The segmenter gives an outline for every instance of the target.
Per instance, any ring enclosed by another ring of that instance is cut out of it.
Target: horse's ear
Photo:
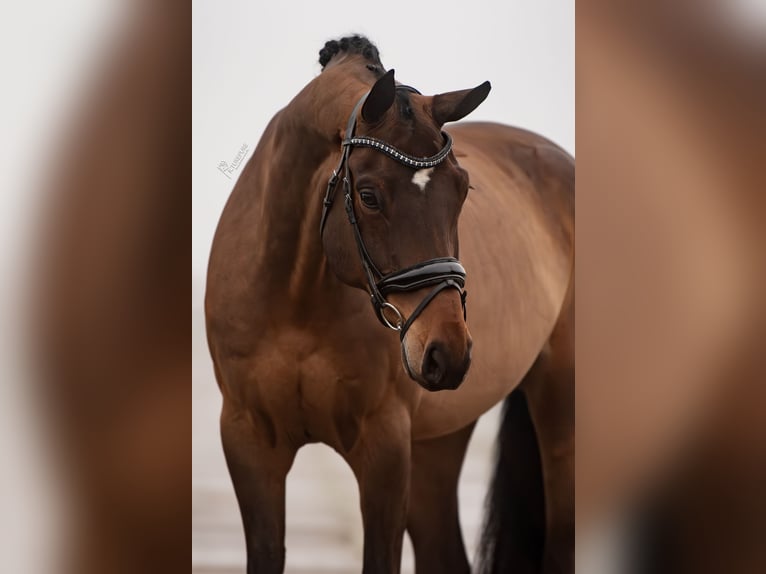
[[[433,96],[432,112],[434,119],[440,126],[446,123],[459,120],[466,116],[475,109],[485,100],[491,89],[490,81],[486,81],[473,89],[450,92]]]
[[[391,69],[378,79],[371,89],[362,107],[362,117],[365,122],[372,124],[377,123],[383,116],[388,109],[393,105],[396,91],[394,77],[394,70]]]

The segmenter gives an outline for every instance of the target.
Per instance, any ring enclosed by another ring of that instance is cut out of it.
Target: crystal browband
[[[369,137],[353,137],[343,142],[343,146],[357,146],[373,148],[383,153],[404,164],[414,168],[428,168],[433,167],[441,163],[447,157],[451,150],[452,146],[452,138],[448,133],[442,132],[445,142],[443,148],[436,154],[430,157],[416,157],[405,153],[389,145],[382,141]]]

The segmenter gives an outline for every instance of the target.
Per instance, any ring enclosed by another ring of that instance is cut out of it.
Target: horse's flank
[[[414,422],[414,432],[428,436],[438,431],[445,413],[456,413],[456,425],[464,421],[462,413],[477,416],[504,397],[521,379],[543,348],[559,315],[574,268],[574,162],[570,156],[554,144],[531,132],[491,123],[464,123],[450,127],[455,143],[455,153],[461,164],[469,173],[472,187],[462,211],[460,222],[460,255],[469,276],[469,327],[474,339],[473,362],[466,381],[456,392],[424,396]]]

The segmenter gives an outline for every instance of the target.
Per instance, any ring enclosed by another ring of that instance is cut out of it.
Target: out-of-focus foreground
[[[4,313],[4,391],[11,399],[2,403],[18,423],[4,429],[2,501],[0,541],[4,572],[167,572],[188,570],[191,452],[191,402],[189,346],[190,191],[190,8],[179,2],[76,2],[71,5],[14,3],[3,8],[3,39],[17,39],[18,45],[4,47],[8,102],[1,112],[14,131],[4,131],[4,175],[13,182],[4,192],[4,214],[15,234],[3,237]]]
[[[610,557],[609,570],[654,573],[749,573],[766,571],[766,383],[763,358],[766,328],[764,301],[765,132],[764,9],[754,3],[680,2],[609,3],[585,0],[577,5],[577,246],[579,262],[577,289],[577,498],[578,570],[598,573],[597,558]]]

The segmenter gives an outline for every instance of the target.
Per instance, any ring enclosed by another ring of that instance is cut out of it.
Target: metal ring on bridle
[[[392,304],[384,300],[380,307],[380,316],[384,324],[389,328],[395,331],[400,331],[404,323],[403,317],[400,311]],[[396,315],[397,321],[396,325],[392,323],[385,314],[385,309],[387,308],[391,309]]]

